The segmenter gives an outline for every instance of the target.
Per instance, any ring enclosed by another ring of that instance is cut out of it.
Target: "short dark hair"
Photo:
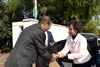
[[[39,23],[42,24],[46,23],[50,24],[51,22],[51,20],[49,16],[44,16],[40,18]],[[48,18],[47,19],[47,17],[48,17]]]
[[[82,23],[77,21],[72,21],[70,22],[69,22],[68,26],[73,25],[73,27],[78,33],[82,31]]]

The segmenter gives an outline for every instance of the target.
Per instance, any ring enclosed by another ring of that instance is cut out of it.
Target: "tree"
[[[43,15],[48,15],[52,17],[54,21],[54,23],[60,24],[64,24],[64,22],[65,20],[67,25],[69,21],[74,20],[80,21],[84,23],[84,25],[90,21],[88,20],[91,20],[93,16],[97,15],[99,11],[100,10],[98,10],[100,6],[99,5],[99,1],[97,0],[44,0],[40,1],[42,0],[37,0],[38,4],[38,10],[39,14],[38,18]],[[28,10],[30,11],[31,9],[31,12],[34,6],[31,5],[33,4],[35,2],[32,0],[22,0],[24,4],[24,5],[29,6],[31,7],[29,8],[30,7],[26,7],[28,12]],[[29,3],[31,4],[30,6]]]
[[[91,33],[95,32],[93,33],[96,34],[98,33],[94,31],[98,31],[97,27],[96,26],[97,24],[92,21],[94,15],[95,16],[99,14],[100,14],[99,10],[100,6],[99,3],[100,5],[100,1],[98,0],[41,0],[43,1],[38,0],[39,4],[38,6],[40,7],[39,12],[40,10],[40,15],[43,15],[41,14],[45,15],[45,14],[49,15],[53,18],[54,22],[54,23],[61,24],[65,24],[63,25],[69,24],[67,23],[73,20],[81,21],[83,23],[84,29],[83,27],[83,32]],[[93,31],[92,29],[94,28],[95,30]],[[90,30],[89,27],[89,26],[91,26]],[[89,25],[90,24],[92,25]]]
[[[5,47],[3,46],[12,48],[12,22],[17,21],[21,21],[23,19],[23,15],[21,11],[21,7],[22,9],[20,0],[10,0],[12,1],[4,2],[0,1],[0,49],[3,49]],[[5,46],[6,45],[8,46]]]

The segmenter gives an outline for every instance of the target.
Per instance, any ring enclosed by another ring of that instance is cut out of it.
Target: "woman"
[[[76,21],[71,21],[73,22],[70,22],[68,26],[69,28],[69,37],[68,35],[66,43],[63,49],[59,52],[58,51],[58,56],[59,58],[63,58],[63,57],[67,56],[69,60],[73,60],[73,62],[72,67],[91,67],[91,65],[89,61],[90,61],[91,57],[91,56],[88,50],[87,49],[87,41],[85,37],[84,37],[80,34],[82,26],[82,24],[81,23]]]

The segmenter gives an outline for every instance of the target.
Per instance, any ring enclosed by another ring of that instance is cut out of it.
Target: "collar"
[[[72,36],[70,36],[70,40],[73,42],[77,42],[77,41],[79,38],[80,34],[78,33],[74,40],[73,40]]]

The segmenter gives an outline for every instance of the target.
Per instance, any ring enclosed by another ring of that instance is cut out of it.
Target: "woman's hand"
[[[68,55],[65,54],[59,53],[58,53],[58,58],[63,58]]]

